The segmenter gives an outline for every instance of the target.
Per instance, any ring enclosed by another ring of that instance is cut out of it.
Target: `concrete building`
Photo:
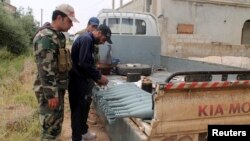
[[[0,3],[2,3],[7,11],[12,12],[10,13],[15,13],[16,11],[16,7],[12,5],[11,6],[11,1],[9,0],[0,0]]]
[[[235,59],[241,59],[246,56],[249,60],[250,54],[249,50],[250,40],[250,0],[132,0],[118,8],[120,11],[132,11],[151,12],[158,20],[159,26],[161,33],[161,41],[162,45],[161,50],[161,55],[181,58],[208,61],[211,56],[218,57],[213,63],[220,63],[228,65],[233,65],[229,61],[228,64],[222,61],[226,57],[238,57]],[[239,65],[234,65],[238,67],[250,68],[250,65],[246,66],[241,64]]]

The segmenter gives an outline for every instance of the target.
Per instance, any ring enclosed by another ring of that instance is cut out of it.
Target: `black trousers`
[[[82,137],[82,135],[88,132],[88,127],[87,122],[88,114],[90,109],[90,105],[92,100],[91,97],[91,93],[94,83],[92,80],[88,79],[81,78],[70,75],[69,78],[69,85],[68,89],[69,95],[69,100],[71,112],[71,120],[72,136],[72,140],[75,141],[81,141]]]

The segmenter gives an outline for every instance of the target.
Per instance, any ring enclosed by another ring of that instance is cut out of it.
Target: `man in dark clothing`
[[[82,35],[87,32],[92,32],[97,29],[97,28],[99,25],[99,19],[96,17],[91,17],[89,20],[86,28],[77,32],[75,35],[74,41],[81,35]],[[94,50],[94,58],[96,65],[97,63],[98,62],[100,57],[99,54],[99,46],[97,45],[95,45]]]
[[[104,25],[100,25],[96,30],[92,32],[88,32],[78,37],[73,44],[71,52],[72,64],[72,68],[69,74],[69,89],[68,87],[69,95],[69,99],[71,111],[71,117],[72,139],[74,141],[81,141],[82,138],[87,139],[92,139],[96,137],[88,131],[88,126],[86,122],[88,115],[89,110],[89,106],[91,102],[91,98],[90,95],[95,82],[99,85],[108,85],[108,79],[98,71],[95,64],[93,55],[94,51],[94,44],[104,44],[106,41],[111,44],[112,42],[110,38],[111,36],[111,32],[110,28]]]

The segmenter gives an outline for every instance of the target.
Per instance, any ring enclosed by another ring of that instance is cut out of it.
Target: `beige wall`
[[[3,0],[3,4],[6,10],[12,13],[15,13],[16,11],[16,7],[10,4],[10,0]],[[0,2],[2,2],[1,0]]]
[[[243,68],[250,69],[250,53],[249,55],[250,50],[250,46],[242,45],[227,45],[219,43],[204,44],[202,43],[175,43],[177,44],[173,44],[169,45],[168,51],[169,55],[168,56],[193,60],[212,63],[219,64]]]
[[[12,2],[9,0],[3,0],[7,3],[10,4]]]
[[[121,7],[118,8],[118,10],[125,11],[133,11],[140,12],[144,12],[146,11],[146,7],[145,6],[146,0],[132,0],[132,1],[126,4]]]
[[[4,6],[6,9],[7,10],[12,13],[15,13],[16,11],[16,7],[10,4],[6,3],[5,2]]]
[[[242,60],[246,64],[250,64],[249,46],[245,46],[241,45],[242,28],[245,22],[250,19],[250,0],[174,0],[152,0],[152,4],[150,9],[152,14],[158,19],[159,29],[161,32],[161,55],[171,56],[173,57],[197,60],[208,62],[218,63],[246,68],[250,68],[250,65],[242,65]],[[141,11],[145,11],[145,1],[141,0],[134,0],[134,1],[122,7],[121,10]],[[177,24],[188,24],[193,25],[193,34],[177,34]],[[239,62],[235,64],[231,62]],[[222,60],[228,60],[226,61],[220,61]],[[227,57],[234,57],[230,58]]]

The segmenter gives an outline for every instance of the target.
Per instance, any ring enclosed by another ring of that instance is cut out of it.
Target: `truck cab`
[[[109,26],[112,32],[112,34],[125,35],[132,35],[151,36],[159,36],[159,32],[157,26],[157,21],[155,17],[149,13],[129,12],[122,12],[115,10],[110,10],[106,9],[99,12],[98,16],[97,16],[101,23]]]
[[[111,38],[113,43],[111,46],[104,43],[104,47],[100,47],[100,58],[101,62],[111,63],[111,61],[106,60],[119,59],[121,63],[139,63],[151,65],[159,65],[160,61],[160,56],[159,56],[161,48],[161,41],[159,33],[158,24],[156,18],[152,15],[148,13],[130,12],[123,12],[116,10],[104,10],[100,11],[97,17],[99,18],[101,24],[104,24],[110,27],[112,34]],[[147,58],[153,58],[149,60],[142,59],[146,57]],[[130,54],[130,57],[127,57],[127,54]],[[107,56],[112,56],[108,59]]]

